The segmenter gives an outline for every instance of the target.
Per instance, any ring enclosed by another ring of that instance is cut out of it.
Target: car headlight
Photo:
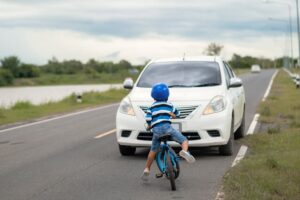
[[[124,114],[135,116],[135,113],[131,104],[128,98],[124,99],[120,104],[119,111]]]
[[[211,114],[223,111],[226,107],[226,101],[224,97],[222,96],[218,96],[214,97],[206,107],[203,112],[204,116],[205,115]]]

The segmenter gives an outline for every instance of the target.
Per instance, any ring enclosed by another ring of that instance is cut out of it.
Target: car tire
[[[231,156],[233,153],[233,127],[234,119],[232,116],[231,124],[230,137],[227,144],[225,145],[219,146],[219,154],[225,156]]]
[[[234,135],[234,139],[239,139],[245,137],[245,133],[246,135],[245,130],[245,106],[244,108],[243,115],[241,124],[240,126],[236,131]]]
[[[135,154],[136,148],[134,147],[122,145],[119,144],[119,150],[121,154],[121,155],[126,156],[134,155]]]

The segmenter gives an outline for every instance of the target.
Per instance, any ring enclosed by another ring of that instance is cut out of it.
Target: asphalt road
[[[176,181],[178,191],[171,192],[169,183],[165,178],[155,179],[152,175],[148,183],[144,183],[139,179],[145,164],[148,149],[138,149],[136,156],[122,157],[119,153],[115,136],[111,134],[98,139],[93,138],[115,128],[115,115],[118,105],[112,105],[97,110],[12,130],[0,132],[0,200],[51,200],[67,200],[110,199],[115,200],[120,199],[124,200],[131,199],[202,199],[207,200],[215,198],[223,176],[230,167],[239,148],[239,143],[235,141],[235,154],[230,157],[220,156],[215,148],[203,148],[192,152],[196,159],[196,163],[190,165],[181,161],[181,175]],[[264,70],[259,74],[247,74],[242,76],[246,93],[246,127],[248,128],[256,111],[257,106],[265,93],[274,70]],[[153,171],[157,170],[154,163]]]

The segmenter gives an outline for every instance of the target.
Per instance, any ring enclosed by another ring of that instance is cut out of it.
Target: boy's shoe
[[[195,159],[189,152],[182,150],[179,152],[179,155],[185,159],[188,163],[194,163],[195,161]]]
[[[150,172],[148,169],[145,169],[142,174],[141,177],[142,180],[144,181],[148,181],[149,176]]]

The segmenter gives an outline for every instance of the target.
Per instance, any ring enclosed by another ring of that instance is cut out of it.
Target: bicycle
[[[160,142],[162,142],[160,149],[157,153],[155,158],[156,160],[157,165],[161,173],[162,173],[161,176],[156,176],[157,178],[161,178],[165,174],[166,178],[170,180],[171,188],[173,191],[177,189],[176,188],[175,179],[177,179],[179,175],[180,171],[179,161],[180,157],[176,155],[176,154],[172,148],[171,148],[167,142],[171,140],[171,135],[167,134],[164,134],[159,137]]]

